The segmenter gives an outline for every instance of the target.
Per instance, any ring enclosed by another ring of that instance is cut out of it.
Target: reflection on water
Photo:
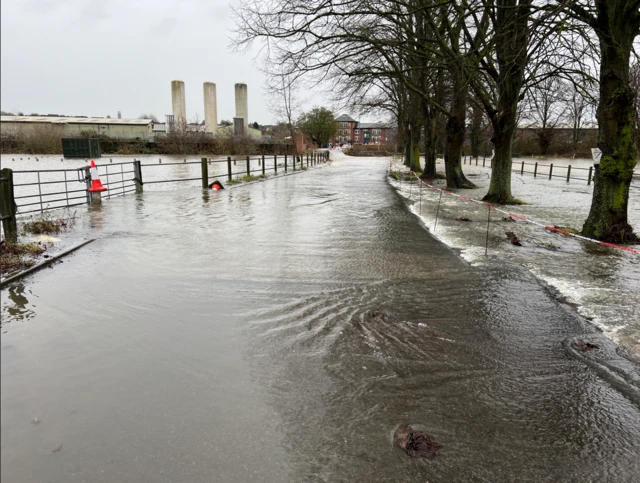
[[[3,305],[2,309],[3,313],[2,320],[2,325],[15,320],[28,320],[34,317],[35,313],[29,305],[29,302],[25,294],[25,283],[21,282],[16,283],[11,285],[2,292],[3,297]]]
[[[42,271],[24,283],[39,298],[30,322],[9,328],[2,341],[1,480],[26,482],[115,481],[332,481],[632,481],[640,470],[640,411],[624,391],[581,360],[567,355],[563,342],[579,334],[600,346],[596,356],[613,366],[617,354],[591,326],[560,306],[527,270],[500,260],[472,267],[425,231],[385,180],[386,162],[368,159],[338,161],[330,168],[214,193],[195,188],[156,192],[109,200],[100,211],[83,211],[74,230],[83,238],[98,235],[98,240],[73,254],[53,270]],[[402,423],[422,427],[442,445],[438,458],[412,459],[392,447],[389,436]],[[2,291],[2,318],[12,319],[17,303]],[[639,379],[636,368],[630,367],[627,387]]]

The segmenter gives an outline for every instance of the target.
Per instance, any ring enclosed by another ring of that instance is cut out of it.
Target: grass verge
[[[34,265],[36,261],[36,257],[46,251],[46,245],[40,242],[36,243],[7,243],[4,239],[0,243],[0,270],[3,275],[7,273],[25,269]]]

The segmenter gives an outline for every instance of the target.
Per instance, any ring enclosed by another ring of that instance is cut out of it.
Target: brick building
[[[337,126],[336,132],[331,141],[333,145],[352,144],[352,145],[361,144],[386,144],[391,139],[393,128],[387,124],[383,123],[362,123],[344,114],[335,119]]]

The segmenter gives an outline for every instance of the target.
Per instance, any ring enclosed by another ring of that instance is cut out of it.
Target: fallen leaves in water
[[[408,425],[399,427],[394,434],[394,442],[410,456],[415,457],[431,458],[439,455],[439,450],[442,445],[430,438],[432,437],[423,431],[417,430]]]
[[[505,232],[505,233],[507,237],[513,245],[519,246],[523,246],[522,245],[518,237],[512,232]]]
[[[577,340],[579,341],[573,341],[571,345],[572,345],[572,347],[583,352],[587,352],[599,348],[596,344],[591,343],[587,341],[581,340]]]
[[[459,217],[461,218],[455,218],[456,221],[469,222],[473,221],[472,220],[468,218],[464,217]]]

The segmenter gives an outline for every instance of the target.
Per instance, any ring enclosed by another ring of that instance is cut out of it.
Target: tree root
[[[594,230],[590,230],[585,226],[583,229],[581,235],[611,243],[620,244],[636,244],[640,243],[640,239],[634,232],[632,227],[627,223],[623,223],[610,226],[599,236]]]
[[[502,195],[497,195],[489,193],[483,197],[482,200],[493,204],[506,205],[522,205],[527,204],[519,199],[513,197],[509,197]]]

